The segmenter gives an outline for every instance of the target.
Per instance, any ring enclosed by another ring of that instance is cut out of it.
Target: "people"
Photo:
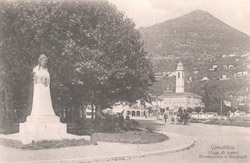
[[[128,114],[126,117],[127,122],[128,121],[130,120],[130,116]]]
[[[164,113],[164,118],[166,124],[167,120],[168,117],[166,113]]]
[[[187,110],[184,110],[183,116],[184,124],[185,126],[188,122],[189,115]]]

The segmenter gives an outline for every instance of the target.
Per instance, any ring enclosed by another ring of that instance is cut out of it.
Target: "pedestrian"
[[[126,117],[127,122],[128,121],[130,120],[130,116],[128,114]]]
[[[164,116],[165,124],[168,118],[167,114],[165,113],[164,112]]]
[[[171,121],[170,120],[170,114],[169,107],[167,107],[165,113],[167,116],[167,122]]]

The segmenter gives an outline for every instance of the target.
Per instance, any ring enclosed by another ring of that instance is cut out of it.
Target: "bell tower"
[[[176,75],[176,93],[183,93],[184,91],[184,70],[183,65],[180,61],[177,66]]]

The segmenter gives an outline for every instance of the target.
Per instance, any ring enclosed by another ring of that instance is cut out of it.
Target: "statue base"
[[[64,124],[60,122],[60,118],[56,116],[44,116],[46,115],[40,116],[36,116],[32,115],[27,117],[27,121],[24,123],[20,123],[19,126],[19,131],[21,138],[22,143],[25,144],[29,144],[36,141],[49,140],[60,140],[64,139],[65,134],[67,134],[67,124]]]

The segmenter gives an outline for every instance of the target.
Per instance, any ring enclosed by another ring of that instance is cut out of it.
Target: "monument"
[[[31,143],[35,141],[48,140],[59,140],[64,139],[75,138],[76,135],[67,134],[67,125],[60,122],[60,118],[55,115],[52,104],[50,92],[50,75],[48,71],[47,66],[48,58],[43,54],[41,54],[38,61],[38,65],[33,69],[33,80],[34,84],[33,99],[31,114],[27,117],[26,122],[19,124],[19,130],[20,138],[23,144],[27,144]],[[86,139],[86,135],[84,138]]]

